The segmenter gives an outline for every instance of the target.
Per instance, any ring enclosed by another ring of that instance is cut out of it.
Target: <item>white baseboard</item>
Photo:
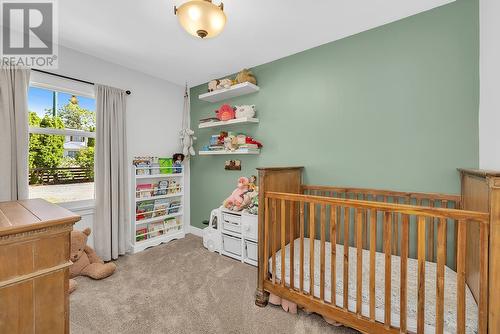
[[[203,235],[203,229],[193,226],[190,225],[189,228],[189,232],[187,233],[190,233],[199,237],[202,237]]]

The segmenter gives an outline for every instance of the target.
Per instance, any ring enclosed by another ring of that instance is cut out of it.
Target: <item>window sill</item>
[[[77,211],[92,210],[92,212],[95,208],[95,201],[96,200],[93,199],[89,200],[85,200],[69,202],[55,203],[58,205],[71,211]]]

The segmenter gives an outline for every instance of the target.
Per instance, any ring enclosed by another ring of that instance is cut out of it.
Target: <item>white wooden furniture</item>
[[[184,223],[184,167],[182,167],[180,173],[172,173],[178,167],[139,167],[133,166],[131,187],[133,192],[131,207],[132,241],[132,252],[135,253],[142,251],[147,248],[171,241],[171,240],[184,238],[186,233],[186,227]],[[165,214],[163,209],[153,210],[137,214],[136,209],[138,204],[147,201],[154,201],[161,200],[171,202],[178,202],[178,205],[166,208]],[[145,184],[158,184],[161,181],[170,181],[169,187],[165,189],[159,187],[157,192],[166,192],[165,194],[157,195],[152,195],[148,192],[156,190],[154,188],[150,190],[144,189],[138,190],[136,185]],[[164,228],[153,232],[151,231],[137,235],[136,232],[139,229],[148,228],[153,224],[160,225],[159,223],[164,222]],[[138,241],[136,238],[146,236],[147,239]],[[166,170],[171,171],[171,173],[161,174]],[[175,181],[175,186],[171,186],[171,181]],[[138,175],[138,171],[146,174]]]
[[[254,93],[259,91],[260,89],[259,87],[253,84],[248,82],[238,84],[234,85],[227,89],[218,90],[199,95],[199,99],[208,102],[216,102],[236,97]]]
[[[221,255],[225,255],[251,265],[257,266],[258,216],[243,212],[236,212],[220,207],[218,214],[217,230],[221,237],[213,240],[220,240],[220,246],[216,248]]]

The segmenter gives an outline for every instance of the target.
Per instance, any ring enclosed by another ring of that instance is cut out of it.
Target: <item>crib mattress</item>
[[[444,285],[445,289],[444,312],[444,333],[456,333],[456,325],[457,311],[456,304],[457,296],[456,292],[457,286],[456,272],[445,266],[445,276]],[[425,285],[425,333],[435,333],[436,279],[436,263],[426,262],[425,269],[426,278]],[[417,332],[417,281],[418,271],[417,260],[408,258],[407,303],[407,325],[409,331]],[[376,289],[375,294],[376,320],[384,322],[385,270],[385,253],[376,252]],[[391,322],[393,326],[399,327],[400,307],[400,256],[392,256],[391,307]],[[349,277],[348,306],[349,310],[355,312],[356,304],[356,248],[350,247],[349,252]],[[478,321],[478,308],[470,289],[466,286],[466,333],[477,333]],[[363,250],[362,271],[362,315],[369,317],[369,250]],[[343,267],[344,245],[336,245],[336,305],[343,308]],[[330,265],[331,243],[325,242],[325,300],[331,303],[331,269]],[[319,298],[320,294],[320,250],[321,244],[319,240],[314,241],[314,295]],[[310,289],[309,256],[310,240],[304,237],[304,289],[308,294]],[[294,244],[294,287],[299,288],[300,252],[300,239],[295,239]],[[286,283],[290,284],[290,243],[285,248],[285,263],[286,267],[285,276]],[[276,275],[277,279],[281,278],[281,249],[276,254]],[[269,258],[269,271],[272,272],[272,258]]]

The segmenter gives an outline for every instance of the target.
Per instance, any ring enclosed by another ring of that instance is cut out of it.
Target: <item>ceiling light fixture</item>
[[[185,3],[178,7],[174,6],[174,13],[178,18],[181,25],[188,33],[194,36],[202,38],[209,38],[217,36],[224,28],[226,21],[226,16],[223,11],[224,7],[222,2],[219,6],[212,3],[212,0],[193,0]]]

